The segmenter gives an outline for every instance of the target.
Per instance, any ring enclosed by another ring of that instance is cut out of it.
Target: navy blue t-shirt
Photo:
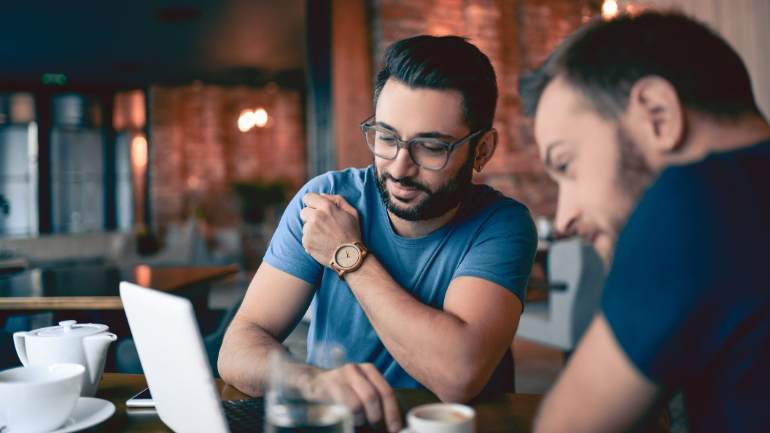
[[[633,363],[643,374],[669,392],[683,391],[691,432],[770,432],[770,140],[740,150],[713,154],[700,162],[666,169],[643,196],[620,236],[603,297],[603,312],[620,345]]]

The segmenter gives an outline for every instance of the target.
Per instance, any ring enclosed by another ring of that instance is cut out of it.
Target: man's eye
[[[440,153],[445,151],[447,147],[448,146],[440,143],[424,142],[419,142],[419,145],[425,150],[429,152],[436,153]]]
[[[566,161],[565,162],[561,162],[556,164],[555,169],[555,171],[561,174],[566,174],[569,168],[569,163],[570,162]]]
[[[378,141],[385,143],[392,143],[396,141],[394,136],[386,135],[378,135],[377,138]]]

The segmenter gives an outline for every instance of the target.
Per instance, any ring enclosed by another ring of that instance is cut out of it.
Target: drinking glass
[[[350,409],[345,405],[331,401],[316,390],[312,390],[310,385],[323,370],[303,364],[284,352],[277,351],[272,353],[268,361],[269,375],[266,401],[265,432],[270,433],[353,433],[353,419]]]

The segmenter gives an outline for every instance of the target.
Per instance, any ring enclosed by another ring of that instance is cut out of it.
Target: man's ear
[[[633,126],[639,136],[652,145],[654,149],[664,153],[668,153],[676,151],[684,141],[686,130],[686,118],[683,106],[676,90],[669,81],[657,76],[648,76],[637,81],[630,91],[627,113],[629,124]]]
[[[480,172],[486,164],[492,157],[496,149],[498,137],[497,131],[495,129],[491,129],[482,135],[477,144],[475,152],[476,153],[474,161],[474,171]]]

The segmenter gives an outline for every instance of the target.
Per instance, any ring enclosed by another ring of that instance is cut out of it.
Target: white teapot
[[[17,332],[13,334],[15,348],[19,358],[24,366],[33,365],[47,365],[55,363],[75,363],[83,365],[86,370],[83,380],[81,395],[89,397],[95,395],[103,372],[107,350],[111,342],[117,339],[116,335],[107,331],[108,326],[101,324],[78,324],[75,320],[60,321],[58,326],[47,327],[27,332]]]

